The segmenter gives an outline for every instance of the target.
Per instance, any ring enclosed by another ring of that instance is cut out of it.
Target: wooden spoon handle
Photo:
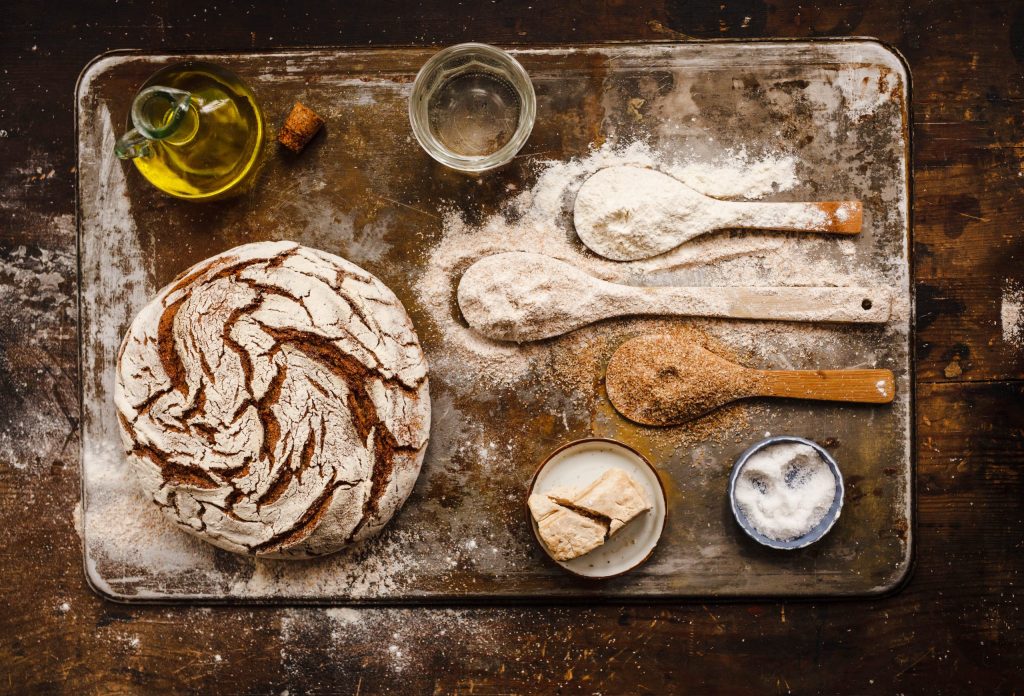
[[[645,307],[639,313],[651,315],[690,316],[812,322],[885,323],[891,316],[891,297],[884,288],[831,287],[649,287],[640,289],[618,285],[614,292],[619,295],[629,295],[639,290],[647,301]]]
[[[757,371],[762,378],[756,395],[831,401],[866,403],[891,403],[895,394],[894,376],[890,370],[878,369],[859,370],[827,370]]]
[[[827,202],[729,202],[728,206],[731,217],[730,225],[745,228],[786,231],[811,231],[840,234],[855,234],[860,232],[862,227],[863,209],[860,201],[831,201]]]

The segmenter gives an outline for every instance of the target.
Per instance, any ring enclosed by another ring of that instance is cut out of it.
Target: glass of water
[[[523,146],[531,133],[536,113],[536,97],[530,78],[518,61],[504,51],[485,44],[465,43],[446,48],[431,57],[420,70],[415,81],[409,107],[410,122],[417,141],[429,155],[446,166],[465,172],[483,172],[509,162]]]

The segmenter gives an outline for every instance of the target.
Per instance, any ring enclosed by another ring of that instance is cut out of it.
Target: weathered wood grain
[[[0,29],[0,267],[0,663],[0,691],[12,693],[151,693],[157,691],[251,693],[453,693],[566,692],[639,693],[1020,693],[1024,677],[1019,657],[1024,648],[1019,587],[1024,567],[1022,350],[1003,344],[994,285],[1021,278],[1021,102],[1024,79],[1024,7],[1005,0],[982,2],[819,3],[759,2],[552,3],[541,10],[516,1],[478,7],[407,2],[330,4],[286,3],[255,9],[249,4],[185,1],[144,5],[63,3],[58,12],[33,2],[6,3]],[[916,235],[919,285],[933,286],[932,321],[919,332],[917,568],[905,590],[891,598],[839,603],[752,603],[650,607],[466,609],[457,612],[377,609],[355,614],[310,609],[130,608],[104,603],[87,590],[79,564],[81,550],[68,510],[78,496],[75,305],[73,84],[78,71],[94,55],[119,45],[156,49],[239,49],[318,44],[586,41],[807,35],[875,35],[904,51],[914,71]],[[943,374],[959,343],[970,349],[972,362],[958,377]],[[946,235],[946,221],[968,213],[962,234]]]

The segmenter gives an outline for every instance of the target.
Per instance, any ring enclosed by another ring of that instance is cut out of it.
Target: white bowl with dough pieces
[[[554,489],[566,487],[580,489],[592,482],[609,469],[618,468],[629,474],[643,489],[652,507],[624,526],[601,546],[582,556],[566,561],[552,560],[568,572],[581,577],[600,579],[615,577],[637,568],[651,556],[664,530],[667,508],[664,488],[655,468],[647,459],[630,447],[620,442],[604,438],[587,438],[565,444],[549,454],[534,474],[527,496],[546,493]],[[530,514],[530,523],[538,544],[547,552],[539,537],[536,523]]]

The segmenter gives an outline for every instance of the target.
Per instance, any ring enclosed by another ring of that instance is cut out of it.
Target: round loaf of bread
[[[428,440],[430,411],[426,362],[409,317],[395,295],[374,276],[342,258],[290,242],[262,242],[237,247],[193,266],[161,291],[135,318],[119,350],[114,398],[128,457],[145,492],[182,528],[222,548],[256,556],[298,558],[328,554],[378,532],[406,500],[417,478]]]

